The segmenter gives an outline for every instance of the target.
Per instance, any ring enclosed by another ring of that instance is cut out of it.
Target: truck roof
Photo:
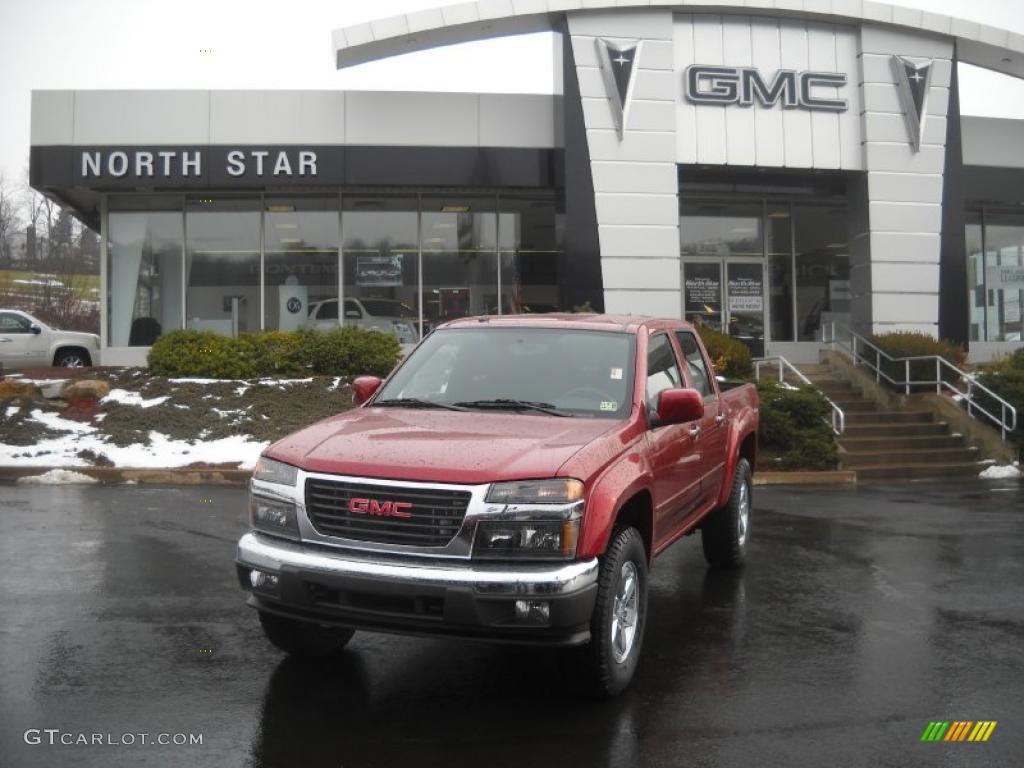
[[[486,324],[498,327],[536,327],[551,328],[566,327],[634,333],[642,326],[646,326],[652,330],[693,330],[693,326],[686,321],[676,318],[662,318],[637,315],[621,315],[590,313],[544,313],[542,314],[485,315],[454,319],[443,324],[438,328],[464,328]]]

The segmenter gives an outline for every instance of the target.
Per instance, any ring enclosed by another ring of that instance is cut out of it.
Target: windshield
[[[387,317],[416,318],[417,314],[415,310],[407,305],[394,300],[378,299],[366,299],[364,298],[359,300],[367,312],[372,316]]]
[[[551,411],[555,415],[625,418],[630,412],[635,350],[634,335],[612,332],[538,328],[481,328],[438,330],[424,340],[374,400],[374,405],[416,400],[420,406],[435,402],[439,407],[456,405],[473,409],[497,408],[532,413]]]

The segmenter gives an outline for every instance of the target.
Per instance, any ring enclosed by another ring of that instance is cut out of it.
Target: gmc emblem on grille
[[[380,516],[387,516],[401,518],[408,518],[412,516],[407,510],[412,509],[412,504],[407,502],[369,500],[365,498],[350,498],[347,509],[353,514]]]

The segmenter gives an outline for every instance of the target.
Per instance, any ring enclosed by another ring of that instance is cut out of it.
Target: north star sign
[[[758,68],[715,65],[692,65],[686,69],[684,80],[684,95],[689,102],[701,105],[727,105],[734,104],[745,107],[753,106],[756,102],[767,108],[780,104],[786,109],[801,109],[818,111],[843,112],[849,108],[846,99],[824,97],[817,89],[825,88],[837,90],[847,84],[847,76],[842,73],[779,69],[769,81],[764,80]]]
[[[131,178],[136,180],[155,179],[186,179],[203,177],[209,157],[204,149],[169,149],[118,149],[114,150],[81,150],[78,160],[77,175],[82,180]],[[223,150],[223,171],[230,177],[248,176],[286,178],[317,178],[317,152],[312,150],[284,149],[267,150],[259,149],[228,149]]]

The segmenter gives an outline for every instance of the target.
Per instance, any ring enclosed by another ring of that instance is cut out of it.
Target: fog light
[[[278,576],[274,574],[268,573],[254,568],[250,573],[250,583],[253,588],[266,591],[276,591],[278,584]]]
[[[517,622],[537,624],[547,624],[550,619],[550,603],[547,601],[515,600],[515,617]]]

